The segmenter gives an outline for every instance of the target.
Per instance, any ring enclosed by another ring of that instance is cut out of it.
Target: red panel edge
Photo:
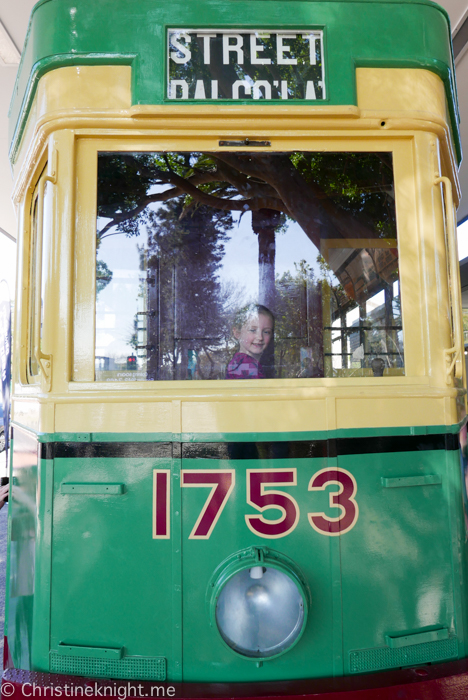
[[[4,636],[3,657],[3,669],[5,670],[9,669],[13,669],[14,667],[13,661],[9,650],[8,639],[6,635]]]
[[[245,700],[393,700],[397,698],[407,700],[458,700],[468,698],[468,659],[433,666],[429,665],[415,668],[331,679],[317,679],[260,683],[203,684],[193,683],[164,683],[101,679],[37,672],[10,668],[3,672],[1,689],[3,698],[18,700],[28,697],[104,697],[119,700],[130,698],[171,698],[187,700],[232,700],[237,698]]]

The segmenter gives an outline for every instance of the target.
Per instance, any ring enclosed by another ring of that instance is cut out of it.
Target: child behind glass
[[[274,316],[267,307],[257,304],[252,304],[239,311],[233,329],[233,334],[239,344],[239,348],[228,364],[226,370],[226,378],[233,379],[265,378],[265,374],[260,361],[261,356],[265,350],[273,336],[274,328]]]

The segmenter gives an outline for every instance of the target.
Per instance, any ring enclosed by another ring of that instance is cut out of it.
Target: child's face
[[[261,314],[250,317],[241,328],[234,328],[233,333],[239,344],[239,351],[246,354],[258,360],[270,341],[273,334],[273,323],[269,316]]]

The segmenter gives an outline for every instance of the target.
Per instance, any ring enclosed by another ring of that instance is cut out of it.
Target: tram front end
[[[455,213],[460,196],[458,168],[461,157],[449,23],[445,11],[433,3],[285,0],[162,2],[48,0],[35,5],[12,105],[11,157],[18,222],[18,272],[13,343],[11,496],[3,695],[15,698],[30,694],[199,698],[305,696],[317,698],[417,698],[423,692],[449,694],[468,687],[466,486],[462,447],[466,445],[466,394]]]

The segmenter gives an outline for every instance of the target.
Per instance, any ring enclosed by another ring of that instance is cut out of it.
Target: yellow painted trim
[[[212,136],[202,142],[196,136],[192,137],[189,147],[184,141],[171,136],[163,138],[119,138],[78,138],[77,155],[77,169],[79,180],[77,192],[77,205],[80,223],[76,241],[77,281],[76,294],[75,363],[73,377],[77,382],[91,382],[94,377],[94,364],[91,360],[94,352],[94,333],[95,313],[94,304],[89,304],[89,290],[95,287],[94,257],[91,267],[85,251],[95,251],[97,181],[95,174],[98,151],[177,151],[185,149],[219,151],[218,138]],[[379,138],[354,137],[351,142],[348,138],[326,138],[322,135],[313,137],[299,134],[303,150],[326,151],[365,151],[370,152],[393,151],[397,221],[399,244],[407,259],[400,267],[400,280],[402,291],[408,298],[418,298],[419,288],[415,280],[415,270],[419,270],[419,262],[417,254],[418,240],[417,218],[414,203],[415,198],[412,147],[412,140],[391,138],[387,135]],[[411,348],[419,348],[423,343],[423,331],[420,317],[410,308],[407,315],[411,322],[404,321],[406,375],[410,377],[425,375],[425,368],[416,351],[410,352]],[[291,135],[278,141],[271,137],[271,151],[292,151],[297,149],[297,138]],[[394,377],[386,377],[387,381],[393,381]]]
[[[403,68],[356,68],[357,101],[363,116],[369,111],[384,111],[391,115],[398,113],[419,113],[423,119],[441,119],[448,124],[448,113],[443,82],[435,73],[427,70]]]
[[[127,129],[127,133],[157,132],[193,135],[193,130],[203,133],[219,132],[219,138],[246,136],[247,129],[249,137],[287,134],[291,130],[303,130],[307,132],[343,130],[404,131],[432,131],[441,141],[444,172],[451,178],[457,206],[461,195],[447,112],[441,105],[445,103],[442,81],[430,71],[415,69],[385,69],[357,68],[358,106],[288,106],[250,105],[246,108],[229,105],[131,105],[131,69],[127,66],[82,66],[61,68],[49,72],[41,78],[25,132],[15,168],[15,202],[21,199],[22,172],[28,168],[52,131],[63,128],[101,130]],[[422,109],[422,96],[427,100],[426,109]],[[375,90],[375,102],[372,102],[372,86]],[[402,80],[405,89],[398,89]]]
[[[24,176],[49,136],[56,131],[64,129],[73,129],[77,135],[88,136],[100,135],[116,138],[125,131],[126,135],[138,138],[143,127],[146,137],[162,137],[168,134],[190,142],[194,136],[211,140],[213,133],[218,133],[218,139],[244,139],[247,135],[251,140],[275,138],[279,141],[290,138],[291,134],[310,136],[327,133],[330,137],[345,138],[351,141],[365,133],[367,137],[382,138],[411,137],[418,132],[427,132],[435,135],[440,142],[443,168],[452,181],[455,205],[458,206],[461,196],[458,172],[448,128],[445,124],[422,120],[405,115],[400,118],[387,119],[382,127],[383,115],[372,119],[333,119],[331,114],[325,120],[322,113],[314,119],[312,114],[289,113],[281,114],[280,108],[273,114],[269,115],[265,112],[256,115],[254,106],[249,108],[251,115],[236,115],[220,113],[218,121],[211,111],[200,112],[192,112],[177,113],[169,108],[157,119],[142,122],[123,117],[122,113],[80,116],[65,114],[38,124],[37,136],[22,160],[22,170],[15,170],[15,182],[13,197],[15,205],[20,201],[25,187]]]
[[[165,402],[153,399],[147,402],[136,400],[130,403],[124,402],[106,401],[86,402],[80,401],[55,404],[55,432],[167,432],[177,434],[181,432],[196,433],[326,431],[336,429],[349,429],[453,424],[448,420],[454,411],[446,412],[446,403],[454,403],[448,398],[406,397],[404,401],[398,396],[334,397],[331,404],[329,398],[304,400],[288,399],[272,401],[269,397],[258,395],[255,399],[228,401],[212,401],[204,397],[198,401],[182,401],[180,429],[174,431],[172,417],[173,402],[169,400]]]
[[[58,68],[45,74],[39,82],[37,90],[37,108],[36,121],[46,114],[58,111],[76,110],[109,111],[131,109],[131,66],[108,66],[72,66]]]
[[[90,114],[103,116],[112,115],[116,116],[128,111],[131,106],[131,68],[127,66],[78,66],[60,68],[45,74],[40,80],[29,115],[18,156],[13,167],[14,177],[17,182],[14,198],[18,202],[22,195],[22,189],[25,185],[24,173],[29,171],[31,161],[33,161],[38,149],[42,150],[49,136],[56,128],[43,128],[45,124],[49,126],[64,116],[70,121],[78,115]]]
[[[47,327],[47,345],[44,352],[54,353],[53,388],[55,392],[64,391],[71,377],[71,369],[73,354],[73,333],[74,301],[73,297],[75,257],[75,226],[76,176],[74,150],[74,134],[69,130],[64,130],[53,134],[49,140],[49,149],[57,153],[58,161],[58,176],[55,188],[54,226],[52,248],[54,254],[50,262],[50,290],[48,298],[49,314],[49,323]]]
[[[97,201],[97,151],[92,140],[87,139],[78,141],[76,164],[77,173],[75,234],[74,289],[74,342],[72,376],[73,381],[94,381],[95,309],[95,280]]]
[[[459,393],[454,389],[445,391],[413,384],[405,387],[372,386],[372,379],[367,379],[365,387],[345,387],[341,386],[312,388],[249,390],[229,397],[216,387],[211,394],[200,389],[190,396],[178,387],[162,387],[161,392],[134,392],[134,386],[120,392],[76,391],[71,395],[56,395],[47,400],[15,396],[13,413],[15,422],[43,432],[132,432],[136,433],[225,432],[287,432],[321,430],[334,430],[338,428],[389,427],[436,425],[453,425],[454,403]]]
[[[450,121],[444,85],[440,77],[429,70],[398,68],[400,69],[378,68],[356,68],[357,99],[362,118],[372,118],[379,115],[388,125],[388,120],[405,119],[411,112],[413,118],[435,123],[444,130],[444,138],[438,133],[439,138],[445,142],[442,155],[444,171],[458,173],[458,167],[451,144]],[[450,175],[455,191],[454,198],[457,207],[461,198],[461,192],[457,177]]]
[[[54,199],[53,257],[50,262],[49,301],[46,339],[54,353],[54,374],[51,394],[46,398],[39,386],[24,386],[16,370],[13,411],[18,423],[49,432],[229,432],[321,430],[347,428],[453,424],[458,421],[457,406],[463,391],[445,385],[444,366],[433,361],[450,340],[443,217],[440,188],[433,185],[435,167],[450,177],[457,193],[459,184],[446,115],[442,107],[439,79],[423,71],[409,71],[405,79],[412,89],[394,99],[395,82],[389,90],[387,84],[402,76],[401,69],[357,69],[372,72],[372,80],[381,80],[373,104],[368,103],[373,91],[362,87],[362,78],[368,79],[369,73],[358,74],[359,106],[327,107],[180,105],[130,106],[129,67],[84,67],[53,70],[41,82],[20,154],[21,171],[16,170],[15,195],[20,216],[23,265],[27,263],[28,226],[25,221],[29,197],[47,148],[58,152],[58,182]],[[242,382],[153,382],[110,384],[94,382],[94,280],[97,150],[219,150],[219,140],[246,138],[270,139],[272,152],[305,149],[328,151],[392,151],[394,158],[401,284],[403,300],[406,376],[289,380],[270,380]],[[16,327],[26,328],[24,295],[29,284],[22,271],[18,277]],[[423,84],[430,104],[424,112],[414,95]],[[405,306],[405,298],[428,300],[422,309]],[[15,354],[20,367],[22,335],[17,335]],[[118,94],[109,96],[113,84]]]
[[[19,208],[20,220],[17,249],[18,263],[17,292],[15,306],[15,320],[14,327],[19,330],[14,335],[12,378],[19,383],[31,387],[39,384],[40,379],[38,375],[31,378],[28,371],[29,353],[32,343],[30,336],[31,292],[31,262],[30,258],[31,248],[32,224],[31,208],[38,186],[39,181],[44,171],[47,161],[47,153],[43,152],[42,156],[36,164],[30,175],[30,182],[25,199]],[[37,392],[40,386],[32,390]]]
[[[286,379],[237,382],[237,386],[233,388],[227,380],[189,382],[191,386],[187,387],[187,382],[179,381],[143,382],[135,389],[135,382],[106,384],[101,382],[85,383],[70,383],[68,394],[54,396],[55,403],[80,402],[90,404],[98,402],[110,403],[123,401],[123,395],[129,403],[142,402],[173,401],[174,416],[179,416],[179,402],[199,402],[203,400],[235,404],[240,401],[251,401],[266,400],[270,402],[291,400],[298,401],[364,397],[379,399],[398,398],[403,401],[410,398],[417,398],[423,401],[448,398],[454,401],[466,391],[458,388],[440,388],[432,386],[428,377],[412,378],[397,376],[379,378],[374,377],[354,378],[307,379],[299,383],[295,380]]]

